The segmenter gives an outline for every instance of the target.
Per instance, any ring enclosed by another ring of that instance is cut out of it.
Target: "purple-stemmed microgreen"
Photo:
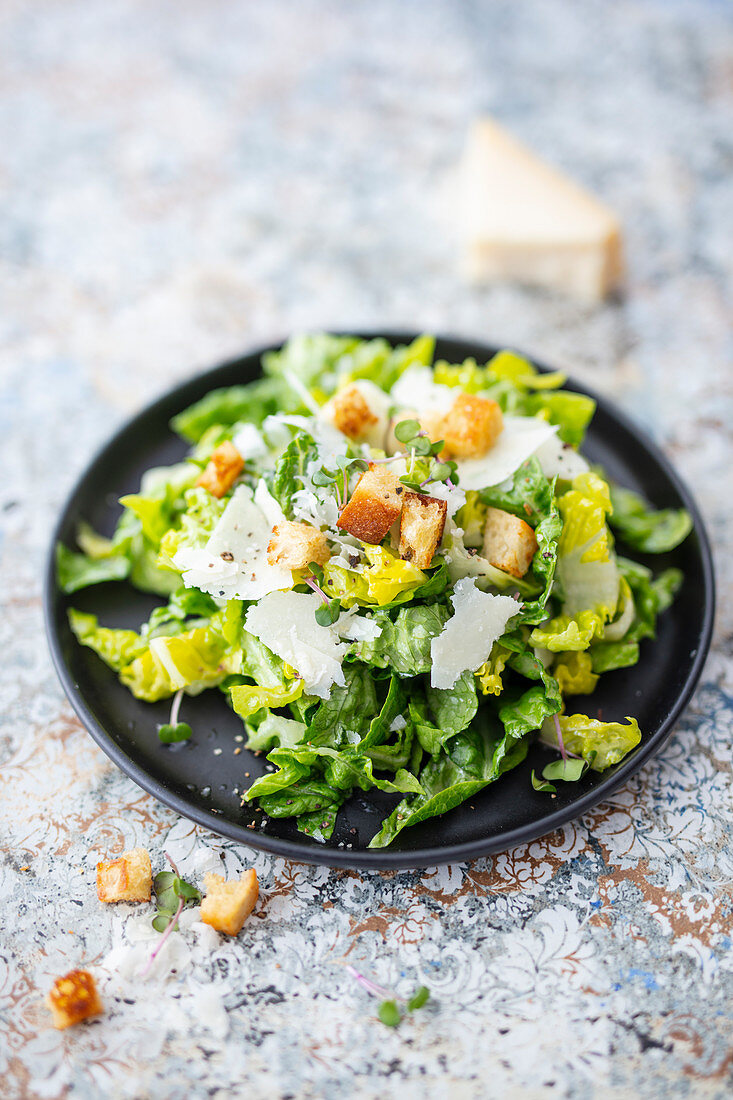
[[[407,487],[416,492],[425,492],[425,487],[432,482],[450,482],[456,473],[457,467],[455,462],[444,460],[437,457],[445,445],[443,439],[432,443],[416,419],[408,419],[398,423],[394,430],[395,438],[405,445],[409,458],[408,472],[399,480]],[[421,463],[424,476],[416,475],[417,459],[426,460]]]
[[[348,483],[349,473],[353,470],[364,470],[368,468],[368,461],[362,458],[353,458],[343,455],[336,455],[332,460],[330,467],[323,466],[312,475],[312,483],[319,487],[333,486],[339,511],[346,505],[348,498]]]
[[[158,734],[160,742],[167,744],[188,740],[192,735],[192,730],[190,724],[183,722],[179,722],[179,712],[185,689],[180,689],[173,698],[169,719],[167,723],[158,726]]]
[[[168,938],[176,928],[179,917],[187,905],[200,902],[202,896],[196,887],[182,879],[175,863],[169,853],[164,853],[173,871],[164,871],[155,876],[153,885],[157,903],[157,912],[152,922],[154,930],[163,933],[140,976],[143,978],[147,976],[155,960]]]
[[[322,626],[329,626],[336,622],[341,612],[340,602],[338,598],[330,599],[323,589],[324,577],[322,568],[315,562],[310,562],[308,567],[311,573],[303,577],[304,583],[322,599],[322,605],[315,610],[315,617],[318,624]]]
[[[559,715],[556,713],[552,716],[556,734],[558,747],[562,758],[565,762],[568,758],[567,751],[565,747],[564,742],[561,725],[559,719]]]
[[[378,1017],[385,1026],[394,1027],[398,1026],[405,1014],[413,1012],[422,1007],[429,999],[429,990],[424,986],[419,986],[409,999],[399,998],[390,991],[374,982],[359,972],[352,966],[348,965],[345,970],[372,996],[380,999],[378,1010]]]

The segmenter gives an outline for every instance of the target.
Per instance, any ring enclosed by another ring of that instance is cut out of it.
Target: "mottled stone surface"
[[[2,586],[0,694],[0,1089],[4,1097],[466,1097],[721,1097],[730,1095],[731,1054],[733,811],[731,792],[733,534],[731,476],[733,265],[733,21],[729,4],[711,2],[400,2],[134,3],[5,0],[0,9],[0,495]],[[420,872],[363,875],[288,864],[202,833],[150,799],[111,765],[75,720],[51,669],[41,629],[41,568],[52,522],[79,469],[125,414],[184,374],[294,328],[423,327],[515,343],[611,394],[650,429],[695,487],[716,546],[721,596],[714,652],[692,705],[666,749],[609,802],[556,834],[488,860]],[[625,299],[596,310],[512,287],[477,292],[462,284],[438,198],[473,113],[489,108],[538,150],[602,193],[624,219],[630,275]],[[165,849],[197,880],[208,866],[257,867],[263,898],[238,940],[210,943],[196,925],[185,929],[145,985],[102,970],[102,961],[125,939],[145,944],[148,915],[129,905],[100,911],[93,884],[96,859],[134,845],[147,845],[159,870]],[[54,976],[87,962],[97,968],[108,1013],[71,1033],[52,1031],[41,999]],[[402,994],[424,980],[434,1002],[395,1032],[384,1029],[344,961]]]

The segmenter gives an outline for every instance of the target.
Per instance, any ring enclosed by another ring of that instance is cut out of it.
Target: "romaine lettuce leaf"
[[[59,542],[56,547],[56,568],[58,585],[65,594],[71,594],[79,590],[96,584],[127,579],[131,568],[130,560],[124,555],[111,554],[106,557],[91,557],[84,553],[75,553]]]
[[[241,717],[246,720],[261,709],[281,708],[292,702],[303,694],[303,681],[299,679],[294,681],[288,687],[264,687],[244,685],[235,685],[230,688],[230,695],[233,709]]]
[[[590,652],[571,652],[561,653],[553,666],[553,674],[557,680],[563,695],[589,694],[593,692],[597,684],[599,676],[594,672],[594,661]]]
[[[178,516],[175,526],[170,525],[160,540],[159,562],[160,566],[177,572],[172,560],[177,552],[184,548],[198,549],[204,546],[223,513],[228,502],[226,498],[218,499],[202,487],[194,487],[187,490],[184,495],[184,508]]]
[[[403,829],[448,811],[474,795],[503,773],[520,763],[527,754],[527,739],[517,741],[508,733],[501,733],[497,726],[483,723],[474,725],[449,739],[437,755],[430,758],[420,771],[419,778],[423,793],[403,799],[382,825],[369,844],[370,848],[387,847]]]
[[[173,431],[189,443],[196,444],[212,426],[232,426],[243,419],[259,427],[267,416],[280,412],[293,412],[300,409],[301,403],[280,377],[260,378],[251,383],[213,390],[173,418],[170,424]]]
[[[306,729],[305,723],[269,713],[256,728],[246,722],[246,727],[249,735],[245,747],[252,751],[267,751],[278,746],[292,746],[302,742]]]
[[[535,628],[531,636],[531,644],[555,652],[585,650],[594,638],[602,635],[605,624],[615,616],[619,597],[619,572],[606,521],[606,517],[611,508],[608,485],[594,473],[580,474],[573,480],[572,488],[557,498],[563,525],[557,548],[556,579],[563,597],[562,614]]]
[[[358,573],[327,562],[323,569],[325,589],[330,596],[338,597],[345,608],[356,606],[385,606],[412,599],[419,589],[430,585],[432,578],[412,564],[399,558],[395,553],[385,547],[365,544],[363,549],[369,565]],[[443,576],[439,581],[443,585]]]
[[[80,643],[90,648],[99,655],[108,666],[118,672],[146,651],[147,645],[144,639],[135,631],[126,629],[118,629],[99,626],[97,617],[71,608],[68,612],[68,620],[72,631]]]
[[[622,760],[641,741],[641,733],[636,718],[626,717],[627,725],[614,722],[605,722],[580,714],[559,717],[564,746],[569,752],[580,756],[589,763],[591,769],[600,772]],[[543,723],[541,738],[544,743],[554,746],[558,745],[557,733],[553,719]]]
[[[409,366],[416,364],[428,365],[432,362],[435,340],[430,336],[419,336],[410,345],[393,348],[383,337],[365,341],[353,336],[336,336],[325,333],[295,335],[278,351],[267,353],[263,358],[264,369],[270,375],[286,377],[293,376],[311,391],[317,390],[324,395],[331,395],[340,384],[357,379],[367,379],[388,391]]]
[[[373,641],[361,641],[354,645],[354,657],[369,665],[380,668],[389,668],[400,676],[413,676],[430,671],[431,665],[430,647],[432,639],[440,633],[451,613],[445,605],[436,604],[402,607],[393,620],[387,612],[376,612],[373,617],[381,629],[380,635]]]
[[[643,553],[658,554],[674,549],[687,537],[692,529],[692,519],[685,509],[671,509],[655,510],[641,496],[626,488],[611,484],[610,492],[613,509],[609,522],[628,546]]]
[[[474,673],[466,671],[462,674],[450,689],[433,688],[430,684],[426,684],[426,697],[428,706],[438,728],[444,733],[449,735],[458,733],[466,729],[472,721],[478,709],[478,700]]]
[[[311,436],[304,432],[297,432],[276,464],[271,489],[272,495],[279,504],[288,519],[293,520],[292,498],[294,493],[303,487],[303,477],[309,462],[319,456],[315,442]]]

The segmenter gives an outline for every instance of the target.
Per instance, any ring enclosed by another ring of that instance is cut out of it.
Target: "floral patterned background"
[[[729,6],[713,2],[527,0],[486,2],[228,3],[5,0],[0,11],[0,425],[0,555],[2,586],[0,697],[0,1069],[3,1097],[31,1097],[364,1097],[729,1096],[731,1086],[733,815],[731,752],[733,713],[731,450],[733,261],[733,22]],[[96,447],[129,412],[185,374],[294,328],[399,326],[465,333],[526,348],[613,396],[652,432],[695,488],[716,546],[720,602],[714,649],[693,702],[664,751],[609,801],[563,830],[490,859],[414,872],[360,874],[287,863],[207,834],[154,802],[112,766],[75,720],[52,671],[43,636],[40,577],[51,526],[68,490]],[[630,257],[625,298],[597,309],[506,286],[479,292],[461,284],[442,197],[471,115],[491,109],[525,139],[607,197],[623,218]],[[190,912],[144,983],[135,975],[152,939],[147,906],[99,907],[93,886],[96,860],[134,845],[149,847],[157,871],[167,850],[197,882],[207,869],[257,867],[262,901],[236,941],[220,939]],[[42,999],[53,978],[80,964],[95,968],[107,1011],[100,1021],[63,1033],[52,1030]],[[432,1002],[395,1031],[386,1029],[345,963],[403,995],[423,981]]]

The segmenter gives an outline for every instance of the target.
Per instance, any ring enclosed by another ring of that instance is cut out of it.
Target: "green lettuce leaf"
[[[641,741],[641,733],[636,719],[627,717],[626,721],[628,725],[612,722],[605,722],[580,714],[559,717],[564,745],[569,752],[580,756],[587,761],[592,770],[600,772],[622,760]],[[558,742],[554,721],[548,720],[543,724],[541,738],[543,742],[556,747]]]
[[[271,492],[280,505],[286,517],[293,520],[292,500],[293,494],[303,487],[303,476],[309,462],[318,457],[317,447],[312,437],[304,432],[298,432],[294,437],[278,461],[274,473]]]
[[[628,585],[632,595],[634,612],[630,626],[622,638],[616,641],[595,640],[590,649],[593,672],[599,673],[632,666],[638,662],[640,654],[639,642],[646,637],[655,638],[657,617],[671,605],[683,579],[682,572],[673,568],[664,571],[655,578],[650,570],[639,564],[619,556],[618,563],[622,578]]]
[[[130,560],[124,555],[111,555],[99,558],[91,557],[84,553],[75,553],[59,542],[56,547],[56,569],[58,585],[64,593],[71,594],[81,589],[104,582],[125,580],[129,575],[131,566]]]
[[[246,720],[261,709],[282,708],[301,696],[303,692],[303,680],[294,680],[290,686],[266,687],[243,685],[235,685],[230,688],[230,695],[233,709],[241,717]]]
[[[432,362],[435,340],[429,336],[419,336],[410,345],[393,347],[383,338],[365,340],[352,336],[337,336],[325,333],[295,335],[279,351],[267,353],[263,358],[264,370],[274,376],[295,378],[308,389],[326,395],[332,394],[340,384],[357,379],[367,379],[388,391],[408,367],[414,364],[428,365]]]
[[[437,756],[431,756],[418,775],[423,793],[403,799],[382,825],[369,844],[370,848],[387,847],[403,829],[448,811],[480,791],[504,772],[520,763],[527,754],[527,740],[515,741],[511,735],[483,722],[480,726],[475,724],[448,740]]]
[[[466,670],[450,689],[439,689],[426,685],[426,697],[428,706],[437,727],[446,734],[456,734],[466,729],[472,721],[478,709],[478,699],[474,674]]]
[[[333,803],[329,808],[299,815],[296,819],[298,831],[312,837],[320,842],[324,842],[331,838],[336,823],[338,807]]]
[[[655,510],[639,495],[628,489],[611,484],[610,492],[613,509],[609,522],[628,546],[641,552],[655,554],[667,552],[678,546],[689,534],[692,529],[692,519],[685,509],[671,509]]]
[[[198,549],[204,546],[222,515],[228,503],[228,499],[218,499],[202,487],[193,487],[184,492],[184,508],[176,518],[175,526],[170,525],[160,540],[159,555],[159,565],[175,571],[172,559],[177,552],[183,548]]]
[[[126,629],[117,629],[99,626],[97,617],[71,608],[67,611],[70,628],[79,642],[95,651],[108,666],[118,672],[146,651],[147,645],[144,639],[135,631]]]
[[[611,507],[608,486],[594,473],[580,475],[573,480],[572,488],[559,497],[558,505],[563,525],[557,548],[556,579],[563,597],[562,614],[536,628],[531,635],[531,644],[555,652],[586,649],[593,639],[602,635],[605,624],[615,616],[619,597],[619,572],[606,520]]]
[[[561,691],[563,695],[591,694],[595,689],[599,677],[594,671],[594,661],[590,652],[569,652],[560,654],[553,666],[553,674],[557,680]]]
[[[281,412],[293,412],[301,408],[300,400],[296,398],[281,378],[271,377],[258,379],[251,383],[213,390],[173,418],[170,423],[171,429],[189,443],[197,444],[208,430],[215,426],[232,426],[242,420],[251,422],[259,427],[267,416]]]
[[[252,751],[268,751],[275,747],[284,746],[289,747],[301,743],[306,731],[305,723],[269,713],[256,729],[251,725],[246,724],[249,736],[245,747]]]
[[[387,612],[376,612],[372,618],[381,628],[381,634],[373,641],[362,641],[355,644],[354,656],[366,664],[380,668],[389,668],[400,676],[412,676],[429,672],[431,667],[430,650],[432,639],[440,633],[449,617],[449,610],[445,605],[435,604],[430,606],[424,605],[401,607],[393,621]]]

